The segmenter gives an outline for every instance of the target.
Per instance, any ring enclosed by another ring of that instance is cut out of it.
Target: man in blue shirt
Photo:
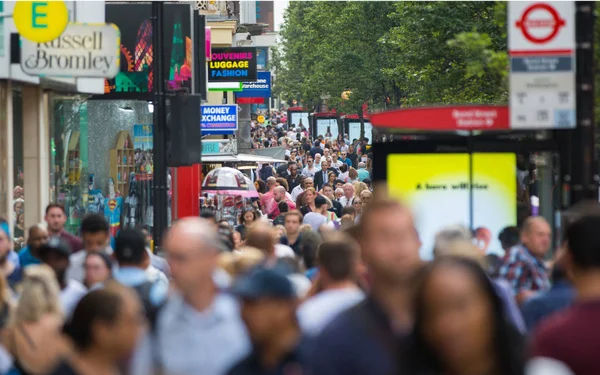
[[[171,269],[172,280],[177,286],[177,290],[171,293],[156,315],[152,330],[141,341],[131,361],[129,373],[133,375],[145,375],[153,373],[182,374],[223,375],[236,363],[247,355],[251,348],[246,329],[240,317],[239,306],[235,298],[220,291],[213,279],[216,268],[219,250],[222,246],[215,227],[206,219],[189,217],[175,222],[165,236],[164,246]]]
[[[27,266],[41,264],[40,256],[39,251],[40,247],[47,241],[49,237],[48,232],[44,226],[38,224],[29,228],[29,232],[27,240],[27,246],[19,251],[18,255],[20,264],[22,269],[26,268]]]
[[[281,265],[270,268],[261,264],[236,280],[232,290],[233,294],[239,297],[242,302],[242,314],[253,343],[253,351],[229,370],[228,375],[283,375],[291,373],[289,369],[294,368],[293,374],[305,373],[309,351],[306,341],[301,339],[301,332],[296,317],[297,295],[294,287],[288,276],[289,272]]]
[[[364,301],[339,315],[315,339],[311,357],[311,375],[383,375],[400,373],[402,358],[398,358],[407,336],[412,329],[413,319],[410,306],[411,292],[411,281],[416,271],[421,265],[419,254],[420,243],[410,210],[394,200],[382,199],[371,203],[364,211],[356,233],[360,244],[362,256],[370,272],[371,292]]]
[[[6,276],[9,285],[13,286],[21,280],[21,271],[18,254],[12,250],[13,246],[9,224],[5,221],[0,219],[0,267]]]
[[[567,279],[565,273],[559,265],[555,265],[552,274],[552,287],[547,291],[533,297],[524,302],[522,308],[522,312],[528,331],[531,333],[540,322],[551,315],[568,307],[573,303],[575,295],[574,288]]]

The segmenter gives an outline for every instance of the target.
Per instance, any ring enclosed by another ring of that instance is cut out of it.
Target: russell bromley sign
[[[46,43],[36,43],[26,40],[22,40],[21,47],[21,66],[24,72],[31,75],[61,77],[113,78],[118,74],[120,67],[120,31],[114,24],[81,24],[71,23],[58,38]]]

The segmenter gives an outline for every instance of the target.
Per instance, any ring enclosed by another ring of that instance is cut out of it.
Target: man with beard
[[[294,164],[289,166],[289,173],[286,177],[287,182],[288,182],[289,191],[287,192],[291,193],[295,188],[301,184],[302,180],[302,175],[298,175],[298,165]]]
[[[48,239],[48,232],[44,226],[40,224],[30,227],[27,242],[27,246],[19,251],[19,259],[22,270],[23,269],[30,265],[41,264],[39,250],[42,244],[44,244]]]
[[[64,229],[67,218],[65,209],[62,205],[55,203],[50,203],[46,209],[45,220],[48,225],[48,231],[50,236],[58,236],[69,244],[70,248],[75,252],[83,249],[83,243],[80,238],[69,233]]]
[[[42,262],[48,265],[54,271],[61,290],[59,295],[64,314],[68,317],[71,315],[80,299],[88,292],[82,283],[72,279],[68,279],[66,273],[70,263],[69,258],[71,254],[71,250],[68,243],[57,237],[52,237],[46,243],[42,245],[39,251]]]
[[[337,316],[321,333],[316,339],[312,359],[312,375],[363,374],[379,375],[400,373],[397,356],[413,326],[410,303],[411,295],[411,281],[421,264],[419,254],[420,242],[414,226],[413,218],[408,208],[391,199],[385,199],[378,201],[373,201],[365,210],[356,232],[363,259],[370,271],[370,292],[364,301]]]

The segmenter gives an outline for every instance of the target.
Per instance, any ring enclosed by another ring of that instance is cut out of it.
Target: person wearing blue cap
[[[231,293],[237,296],[242,302],[241,314],[253,344],[253,349],[251,353],[229,370],[228,375],[240,375],[281,374],[292,368],[296,369],[295,373],[305,373],[308,351],[302,336],[296,316],[296,310],[298,303],[297,297],[294,287],[287,274],[287,268],[280,266],[270,268],[264,265],[259,265],[238,278],[231,289]]]

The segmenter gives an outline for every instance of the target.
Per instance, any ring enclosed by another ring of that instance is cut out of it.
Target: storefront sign
[[[252,82],[257,80],[257,57],[256,48],[250,47],[236,47],[234,48],[212,48],[211,60],[208,64],[208,82]]]
[[[59,37],[63,32],[67,26],[69,19],[68,10],[64,1],[17,1],[14,8],[13,18],[18,32],[22,37],[31,42],[42,43],[51,41]]]
[[[435,236],[438,231],[448,226],[459,224],[476,229],[484,234],[478,244],[483,253],[503,254],[502,246],[497,238],[500,231],[507,226],[516,225],[517,215],[517,181],[516,157],[514,153],[477,153],[470,155],[465,152],[455,154],[391,154],[387,156],[387,187],[391,196],[401,199],[410,205],[415,215],[416,227],[422,240],[421,255],[423,259],[431,259]]]
[[[230,154],[231,155],[237,153],[237,144],[235,139],[231,139],[229,140],[202,140],[202,156]]]
[[[236,93],[236,98],[267,98],[271,97],[271,72],[258,72],[256,82],[242,82],[242,91]]]
[[[508,46],[510,58],[510,128],[523,129],[570,128],[576,127],[575,26],[575,2],[531,2],[510,2],[508,6]]]
[[[412,108],[387,111],[370,115],[372,125],[380,127],[420,130],[495,130],[509,129],[508,106],[457,106],[455,107],[442,107]]]
[[[232,133],[238,129],[238,109],[237,105],[233,104],[231,105],[208,105],[202,106],[201,111],[202,116],[201,121],[201,129],[202,133],[211,134],[223,134]]]
[[[31,75],[63,77],[114,78],[120,69],[120,31],[114,24],[104,24],[96,25],[71,23],[58,38],[46,43],[36,43],[24,40],[21,45],[21,66],[24,72]]]

